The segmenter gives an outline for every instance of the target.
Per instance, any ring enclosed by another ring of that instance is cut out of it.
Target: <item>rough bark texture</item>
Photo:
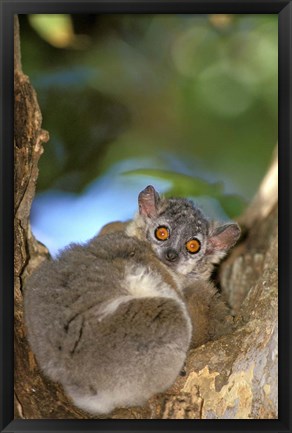
[[[214,342],[210,342],[190,352],[187,358],[185,376],[180,376],[168,392],[152,398],[145,407],[115,410],[108,418],[214,419],[231,419],[240,418],[249,419],[278,418],[277,397],[277,363],[278,359],[277,342],[277,288],[278,280],[277,257],[278,246],[277,227],[277,162],[274,156],[274,161],[250,207],[240,220],[245,232],[244,238],[220,267],[219,278],[222,289],[226,292],[235,314],[236,330]],[[64,394],[61,387],[45,378],[38,369],[34,356],[28,346],[23,319],[22,287],[25,279],[40,262],[48,257],[47,249],[35,240],[30,231],[29,216],[38,174],[37,164],[43,149],[42,144],[48,140],[48,133],[41,129],[41,115],[34,90],[21,69],[18,22],[15,18],[15,138],[14,142],[15,162],[15,417],[28,419],[49,418],[91,418],[87,414],[74,407]]]

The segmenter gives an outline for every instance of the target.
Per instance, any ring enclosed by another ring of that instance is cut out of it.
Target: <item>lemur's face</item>
[[[144,222],[145,237],[160,260],[176,272],[192,279],[208,278],[213,268],[214,263],[217,263],[226,252],[238,239],[240,232],[239,227],[235,224],[229,224],[213,229],[209,221],[199,209],[189,200],[180,198],[176,199],[161,200],[154,188],[149,186],[139,194],[139,210]]]
[[[187,275],[192,274],[193,277],[201,272],[205,266],[207,243],[207,237],[209,224],[200,211],[192,206],[191,203],[183,199],[170,199],[166,208],[158,209],[157,217],[149,219],[146,223],[146,238],[150,243],[153,250],[157,255],[159,259],[176,272],[180,274]]]

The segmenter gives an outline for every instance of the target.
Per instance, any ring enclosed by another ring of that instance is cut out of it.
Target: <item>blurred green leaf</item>
[[[125,175],[135,175],[150,176],[169,181],[172,183],[171,194],[178,196],[182,195],[191,196],[207,195],[216,197],[222,193],[223,189],[223,184],[219,182],[211,184],[199,178],[194,177],[172,171],[155,169],[140,169],[128,171],[123,173]]]
[[[45,40],[52,45],[59,48],[63,48],[68,46],[74,41],[75,37],[73,29],[72,21],[70,15],[60,14],[33,14],[29,16],[29,20],[31,25],[38,34]]]
[[[123,174],[128,176],[135,175],[156,177],[171,182],[171,186],[165,193],[166,196],[198,196],[208,196],[217,199],[225,212],[229,217],[233,218],[239,215],[245,207],[245,201],[238,195],[224,195],[224,186],[222,182],[210,183],[199,178],[167,170],[151,169],[139,169],[125,172]]]
[[[239,216],[243,212],[245,208],[247,203],[246,202],[241,196],[237,195],[224,195],[217,197],[217,198],[221,206],[225,212],[230,218],[234,218]]]

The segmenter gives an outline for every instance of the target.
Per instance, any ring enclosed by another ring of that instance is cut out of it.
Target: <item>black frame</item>
[[[83,432],[87,431],[112,432],[148,431],[153,433],[165,431],[202,431],[215,432],[219,430],[227,432],[291,432],[291,427],[291,374],[289,367],[292,343],[289,321],[289,304],[292,308],[290,288],[291,284],[290,249],[290,228],[291,202],[290,198],[291,138],[292,112],[291,108],[292,94],[291,78],[292,74],[292,0],[181,0],[132,0],[128,1],[114,0],[90,1],[68,0],[56,1],[46,0],[42,1],[34,0],[28,1],[1,0],[0,8],[1,16],[1,106],[1,118],[0,122],[1,140],[0,156],[1,166],[1,181],[0,206],[2,213],[0,228],[0,262],[1,294],[0,303],[1,335],[0,354],[1,358],[0,425],[1,432]],[[14,372],[13,353],[13,169],[13,15],[29,13],[218,13],[271,13],[278,14],[279,24],[279,162],[280,169],[279,188],[279,246],[280,274],[279,279],[280,301],[279,380],[279,418],[275,420],[89,420],[13,420],[13,376]]]

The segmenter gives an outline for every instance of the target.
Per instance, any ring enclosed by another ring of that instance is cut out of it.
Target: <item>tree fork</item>
[[[229,419],[242,418],[278,418],[277,341],[277,287],[278,283],[277,260],[278,245],[277,238],[278,223],[277,212],[277,175],[274,162],[273,168],[267,174],[260,189],[250,207],[239,221],[246,231],[245,239],[235,247],[226,261],[221,265],[219,274],[221,286],[225,292],[235,313],[236,329],[229,334],[189,352],[186,362],[186,375],[178,377],[174,385],[165,393],[154,396],[144,407],[118,409],[104,418],[129,419],[161,418],[166,419],[199,419],[214,418]],[[42,118],[35,91],[22,71],[21,62],[18,20],[15,16],[14,39],[15,46],[14,59],[15,122],[14,141],[14,183],[15,187],[14,226],[15,321],[14,333],[15,345],[15,418],[32,419],[70,419],[95,418],[76,408],[65,395],[61,387],[43,376],[28,345],[23,317],[23,290],[25,278],[44,260],[50,258],[47,249],[35,239],[30,230],[29,216],[38,174],[38,161],[43,151],[42,143],[48,142],[48,133],[41,128]],[[266,194],[267,185],[272,185],[272,193]]]

